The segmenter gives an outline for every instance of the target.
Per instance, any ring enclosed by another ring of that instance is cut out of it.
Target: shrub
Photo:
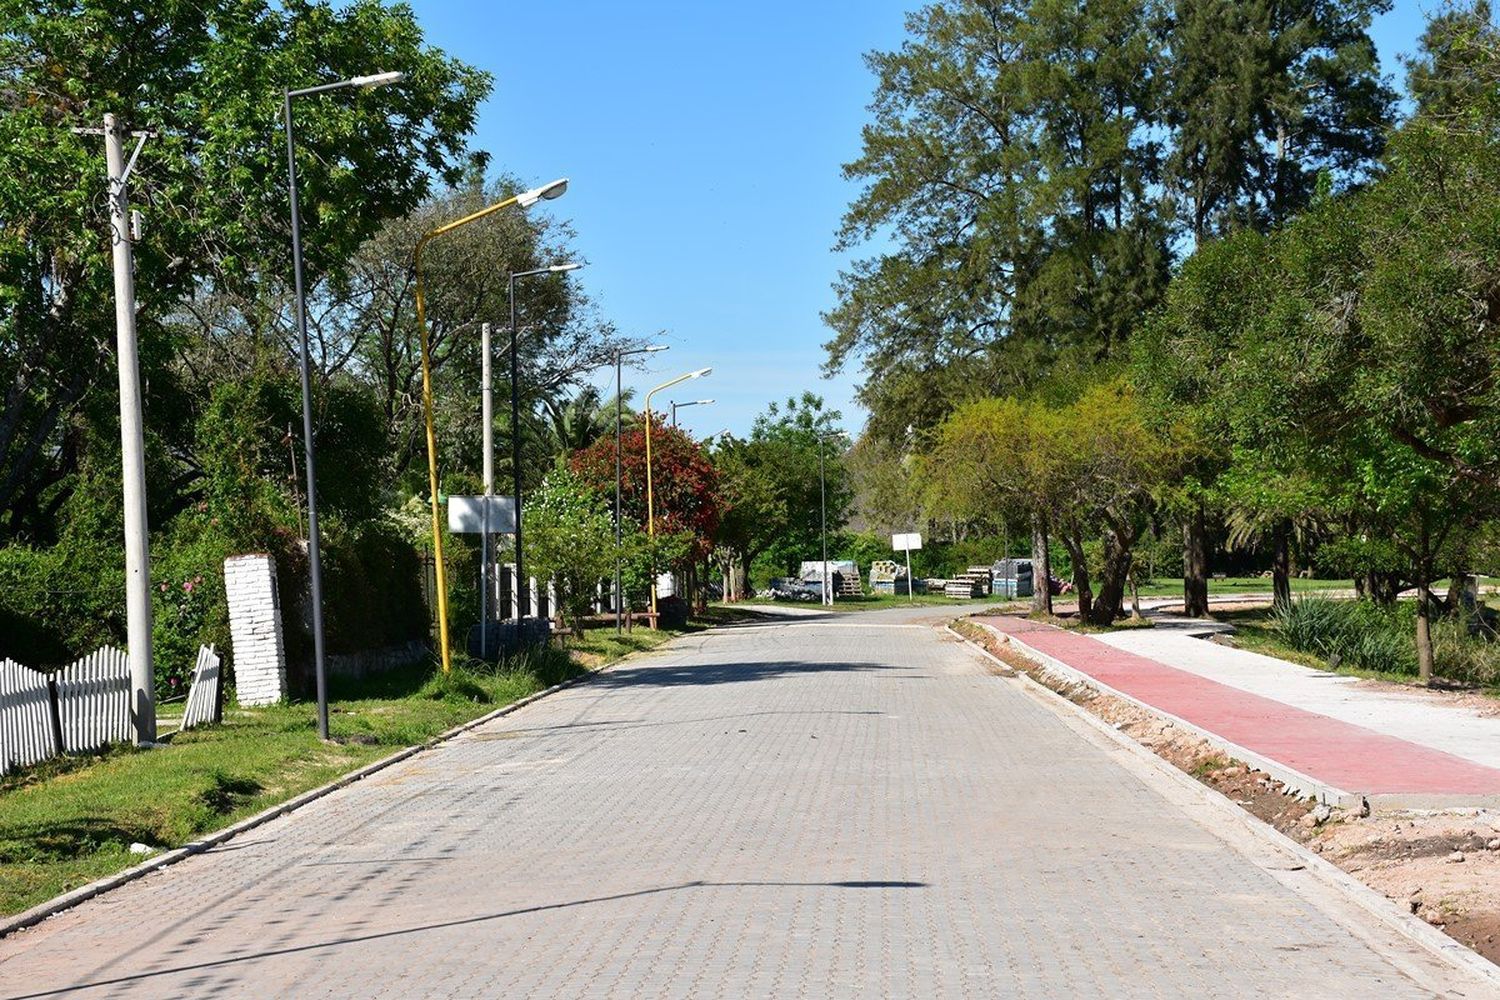
[[[1419,674],[1415,640],[1416,604],[1408,600],[1387,606],[1366,600],[1342,601],[1321,597],[1306,597],[1273,611],[1272,627],[1291,647],[1361,669],[1413,676]],[[1500,684],[1500,648],[1487,633],[1471,634],[1466,623],[1455,618],[1438,618],[1432,624],[1435,675],[1456,681],[1484,685]]]

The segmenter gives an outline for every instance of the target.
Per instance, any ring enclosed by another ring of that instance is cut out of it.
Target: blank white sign
[[[894,551],[918,550],[922,549],[922,539],[920,533],[892,534],[892,546]]]
[[[512,497],[490,496],[448,496],[448,529],[454,533],[484,533],[485,507],[489,509],[489,534],[510,534],[515,532],[515,503]]]

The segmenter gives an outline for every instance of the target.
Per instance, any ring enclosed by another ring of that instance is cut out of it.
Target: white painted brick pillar
[[[287,698],[286,662],[281,612],[274,559],[268,553],[229,557],[224,564],[225,585],[230,621],[232,652],[238,703],[243,706],[274,704]]]

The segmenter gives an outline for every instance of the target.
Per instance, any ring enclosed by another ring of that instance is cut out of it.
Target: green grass
[[[830,610],[847,612],[876,610],[884,608],[923,606],[959,606],[983,604],[992,605],[998,600],[993,597],[984,597],[965,600],[948,598],[941,594],[915,594],[909,599],[904,591],[895,596],[887,595],[866,594],[859,597],[838,597]],[[768,599],[763,600],[753,599],[754,603],[792,608],[820,609],[818,602],[773,602]],[[734,609],[734,605],[720,605],[713,606],[720,609]]]
[[[1272,580],[1268,577],[1232,577],[1209,580],[1209,592],[1211,596],[1241,593],[1270,594],[1272,589]],[[1293,593],[1312,593],[1331,590],[1347,590],[1352,592],[1354,587],[1353,581],[1348,579],[1313,579],[1293,577],[1290,582]],[[1183,592],[1183,579],[1155,579],[1139,588],[1142,597],[1180,597]],[[1492,587],[1500,585],[1500,578],[1490,577],[1478,577],[1480,587]],[[1434,583],[1431,589],[1440,593],[1446,591],[1449,582],[1445,579]]]
[[[172,735],[168,746],[147,751],[120,746],[96,755],[60,758],[0,780],[0,913],[12,914],[145,859],[128,851],[134,841],[167,850],[284,801],[407,746],[423,743],[451,728],[584,671],[663,644],[680,633],[638,629],[617,640],[611,627],[573,638],[565,651],[556,646],[512,661],[503,668],[471,663],[443,677],[431,663],[383,673],[357,681],[335,678],[330,682],[330,743],[317,740],[314,704],[303,702],[253,709],[226,709],[224,724]],[[714,611],[691,631],[738,617],[732,611]]]
[[[1209,595],[1243,593],[1271,593],[1272,581],[1270,577],[1229,577],[1222,579],[1209,579]],[[1325,590],[1353,589],[1353,580],[1294,578],[1290,581],[1293,592],[1315,592]],[[1184,582],[1181,578],[1153,580],[1140,587],[1140,594],[1144,597],[1182,596]]]

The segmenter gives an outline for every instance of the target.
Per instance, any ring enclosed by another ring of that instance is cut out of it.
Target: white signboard
[[[486,508],[488,508],[488,534],[510,534],[515,532],[515,504],[513,498],[497,496],[448,496],[448,529],[454,533],[484,533]]]
[[[894,551],[903,551],[920,550],[922,546],[922,539],[920,533],[892,534],[892,546]]]

